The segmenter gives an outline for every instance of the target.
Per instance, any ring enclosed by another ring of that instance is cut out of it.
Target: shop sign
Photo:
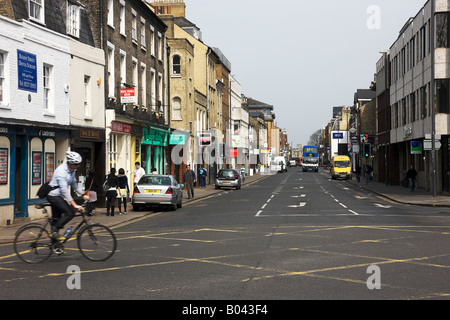
[[[159,146],[167,146],[167,137],[168,135],[166,131],[156,130],[158,129],[147,128],[143,128],[143,143],[146,144],[154,145]]]
[[[185,145],[185,135],[183,134],[172,134],[170,135],[169,144],[172,145]]]
[[[411,141],[411,154],[422,154],[423,146],[422,141]]]
[[[130,134],[131,132],[131,125],[129,124],[113,121],[111,124],[111,131],[117,132]]]
[[[79,135],[81,139],[93,139],[98,140],[100,137],[100,131],[98,130],[92,129],[80,128],[79,131]]]

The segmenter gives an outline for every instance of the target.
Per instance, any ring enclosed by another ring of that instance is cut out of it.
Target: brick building
[[[105,76],[106,142],[106,166],[108,171],[112,168],[124,168],[130,182],[135,161],[139,161],[148,174],[154,168],[160,173],[167,173],[167,157],[169,136],[168,99],[167,55],[168,51],[167,42],[165,34],[167,27],[144,1],[138,0],[107,0],[99,2],[95,0],[85,0],[90,11],[94,35],[97,42],[97,46],[105,51],[106,63]]]

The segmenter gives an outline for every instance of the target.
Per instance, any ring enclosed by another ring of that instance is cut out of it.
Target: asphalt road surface
[[[185,300],[240,300],[365,299],[448,299],[450,295],[450,209],[402,205],[390,202],[345,181],[332,181],[326,173],[301,172],[299,168],[292,168],[286,173],[280,173],[260,180],[239,190],[228,190],[208,198],[195,201],[174,212],[162,212],[113,228],[118,240],[118,252],[107,262],[91,262],[82,257],[72,240],[65,256],[53,256],[42,264],[32,265],[22,262],[13,254],[12,245],[0,245],[0,299],[142,299]],[[72,266],[78,267],[79,273],[70,273]],[[78,283],[79,288],[69,289],[71,283]]]

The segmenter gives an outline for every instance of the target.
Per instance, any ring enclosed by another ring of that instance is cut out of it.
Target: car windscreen
[[[344,168],[349,167],[350,163],[349,165],[349,161],[335,161],[334,164],[335,167],[340,168]]]
[[[225,170],[223,171],[219,171],[218,177],[221,178],[230,178],[230,177],[234,178],[235,176],[234,171],[229,170]]]
[[[146,176],[141,178],[138,184],[141,185],[162,185],[167,186],[171,185],[171,180],[169,177],[155,176]]]

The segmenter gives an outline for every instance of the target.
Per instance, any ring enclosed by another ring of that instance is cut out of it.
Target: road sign
[[[424,140],[424,145],[423,143],[424,149],[425,150],[432,150],[432,140]],[[435,140],[435,150],[439,150],[441,146],[441,142],[439,140]]]

